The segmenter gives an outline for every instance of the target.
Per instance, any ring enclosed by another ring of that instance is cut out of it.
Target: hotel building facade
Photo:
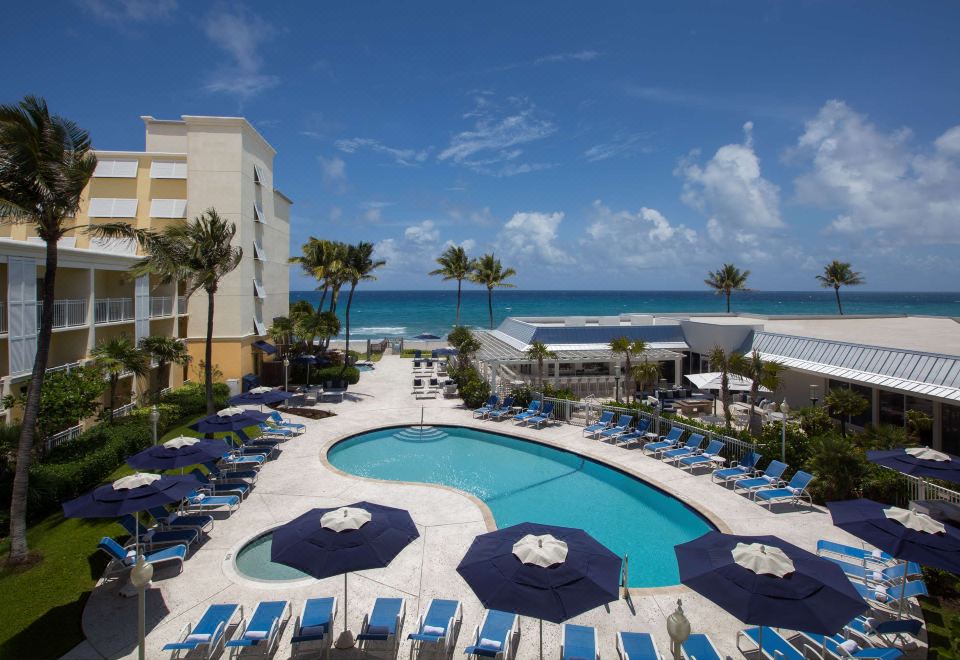
[[[237,228],[233,244],[244,249],[241,264],[221,281],[215,300],[213,364],[229,383],[258,372],[261,355],[255,343],[264,339],[272,319],[288,312],[289,210],[292,202],[274,186],[274,149],[244,118],[184,116],[176,120],[161,120],[145,115],[146,142],[144,151],[96,151],[98,163],[72,224],[78,229],[59,241],[53,336],[47,371],[73,368],[88,361],[91,350],[100,342],[123,335],[137,342],[149,335],[166,335],[184,339],[193,359],[187,369],[171,368],[168,385],[174,386],[195,375],[204,354],[208,297],[202,290],[186,298],[184,284],[162,284],[153,277],[131,278],[128,271],[138,260],[137,246],[128,241],[98,239],[81,230],[88,225],[107,222],[127,222],[140,228],[159,230],[213,208]],[[40,307],[38,297],[45,264],[45,246],[29,224],[1,224],[0,229],[0,394],[18,393],[29,379],[35,360]],[[118,401],[131,401],[145,385],[124,377]]]

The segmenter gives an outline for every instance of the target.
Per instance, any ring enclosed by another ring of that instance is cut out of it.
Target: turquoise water
[[[649,587],[679,584],[679,578],[673,547],[710,531],[713,527],[702,517],[676,499],[630,476],[576,455],[523,440],[459,427],[426,427],[421,435],[418,428],[385,429],[360,435],[337,444],[327,454],[331,464],[346,473],[381,479],[441,484],[465,491],[481,499],[490,509],[499,528],[527,521],[582,528],[617,554],[630,556],[629,577],[630,586]]]
[[[285,580],[294,580],[309,577],[306,573],[282,564],[274,563],[270,560],[272,543],[272,534],[269,533],[259,537],[246,545],[238,552],[235,561],[236,568],[241,573],[249,577],[262,580],[278,581]]]
[[[696,291],[555,291],[499,290],[493,293],[494,323],[498,324],[507,316],[609,315],[631,312],[702,312],[714,313],[726,311],[724,299],[708,290]],[[445,337],[455,322],[456,287],[442,291],[371,291],[362,287],[356,291],[351,311],[351,336],[356,339],[394,337],[413,337],[423,331]],[[853,289],[841,291],[846,314],[899,314],[960,316],[960,293],[952,292],[927,293],[859,291]],[[836,314],[836,305],[832,289],[796,292],[756,291],[737,292],[732,298],[733,312],[765,314]],[[486,291],[466,288],[463,294],[461,321],[468,326],[487,327],[489,322]],[[320,294],[315,291],[291,291],[290,302],[302,299],[318,304]],[[343,304],[338,311],[342,317]]]

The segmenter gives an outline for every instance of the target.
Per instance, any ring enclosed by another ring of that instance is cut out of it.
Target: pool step
[[[417,427],[410,427],[399,430],[393,435],[396,439],[407,442],[432,442],[441,440],[446,438],[450,435],[446,431],[430,426],[423,426],[423,428]]]

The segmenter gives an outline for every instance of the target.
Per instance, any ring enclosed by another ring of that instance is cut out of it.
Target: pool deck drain
[[[712,483],[708,475],[693,475],[641,454],[581,437],[581,427],[566,425],[535,429],[473,419],[470,411],[460,408],[458,400],[415,400],[410,391],[412,361],[387,355],[372,372],[365,372],[341,403],[322,405],[338,414],[322,420],[303,420],[308,431],[282,445],[282,455],[265,466],[254,490],[230,518],[219,518],[205,543],[191,553],[180,576],[167,569],[158,570],[147,598],[147,658],[167,657],[160,648],[175,639],[186,623],[195,623],[210,603],[239,602],[248,616],[260,600],[291,599],[294,617],[306,597],[336,595],[341,601],[334,629],[343,629],[342,577],[277,584],[244,579],[232,567],[233,557],[242,545],[267,529],[286,522],[312,508],[336,506],[365,499],[409,510],[421,534],[387,568],[351,573],[347,624],[355,631],[377,596],[406,598],[406,618],[401,637],[404,641],[431,598],[457,598],[463,603],[463,622],[453,656],[460,657],[484,609],[455,569],[474,537],[495,527],[488,508],[476,498],[448,487],[374,480],[349,475],[332,468],[325,458],[327,448],[343,438],[385,426],[421,424],[421,407],[425,425],[457,425],[502,432],[572,451],[636,475],[692,506],[723,531],[739,534],[773,534],[814,552],[818,538],[859,545],[859,540],[832,526],[828,512],[818,507],[767,509]],[[621,600],[574,618],[570,622],[597,627],[601,657],[616,658],[615,633],[620,630],[651,632],[660,651],[669,658],[666,618],[681,597],[693,631],[709,633],[722,654],[737,657],[736,632],[744,626],[720,608],[683,586],[631,590],[631,601]],[[88,640],[71,654],[71,658],[136,657],[136,601],[118,596],[122,580],[111,580],[97,585],[84,610],[83,627]],[[538,658],[537,621],[522,617],[518,660]],[[559,652],[560,626],[544,625],[544,654],[555,657]],[[277,658],[289,657],[293,619],[283,632]],[[333,659],[364,655],[356,650],[332,652]],[[399,657],[409,656],[409,642],[402,642]],[[632,566],[642,565],[643,557],[630,557]]]

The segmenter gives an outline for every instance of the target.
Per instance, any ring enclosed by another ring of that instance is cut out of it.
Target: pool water
[[[361,372],[365,372],[374,371],[374,365],[359,364],[354,366],[356,369]]]
[[[499,528],[527,521],[583,528],[615,553],[629,556],[629,585],[636,587],[668,586],[680,583],[673,546],[693,539],[713,529],[706,519],[672,496],[626,474],[571,453],[516,438],[459,427],[409,427],[378,430],[350,438],[332,447],[327,456],[331,464],[344,472],[379,479],[441,484],[475,495],[489,507]]]
[[[271,561],[272,533],[267,533],[246,544],[237,554],[235,561],[236,570],[249,577],[262,580],[279,581],[304,579],[309,575],[291,567]]]

